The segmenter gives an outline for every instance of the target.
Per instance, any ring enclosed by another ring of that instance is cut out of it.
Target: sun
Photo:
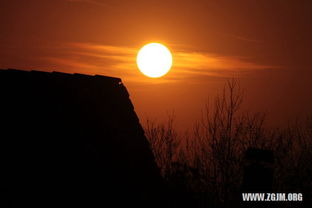
[[[151,43],[144,45],[139,51],[137,55],[137,65],[140,71],[145,75],[152,78],[158,78],[168,73],[172,65],[172,55],[170,51],[167,47],[162,44],[158,43]]]

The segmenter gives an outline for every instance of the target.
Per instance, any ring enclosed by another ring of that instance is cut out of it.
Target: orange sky
[[[179,128],[189,127],[200,116],[200,112],[206,100],[219,92],[227,78],[238,77],[245,92],[245,110],[268,112],[268,122],[275,125],[285,124],[285,122],[312,112],[312,66],[311,62],[312,36],[312,3],[307,0],[298,1],[266,0],[261,1],[249,0],[226,1],[222,0],[201,1],[171,0],[162,1],[94,0],[5,0],[0,2],[0,20],[1,24],[0,37],[0,68],[34,69],[52,71],[61,71],[71,73],[99,74],[120,77],[129,91],[136,110],[141,120],[147,117],[162,120],[168,111],[174,110],[177,117],[177,124]],[[166,44],[173,53],[174,63],[172,70],[164,77],[156,80],[145,77],[136,68],[135,57],[138,49],[144,44],[157,41]]]

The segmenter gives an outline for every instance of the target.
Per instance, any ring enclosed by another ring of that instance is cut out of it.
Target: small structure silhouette
[[[100,206],[105,207],[132,207],[132,205],[150,207],[159,201],[163,183],[152,153],[126,89],[119,78],[115,78],[97,75],[93,76],[55,72],[25,71],[9,69],[0,71],[1,111],[1,149],[3,156],[2,171],[5,176],[4,193],[12,207],[47,207],[51,206],[56,207],[62,206],[73,207],[77,206],[90,207]]]
[[[257,193],[262,192],[272,192],[273,172],[274,157],[272,151],[253,148],[249,148],[245,153],[245,157],[244,158],[245,162],[244,179],[243,177],[242,192],[255,192]]]

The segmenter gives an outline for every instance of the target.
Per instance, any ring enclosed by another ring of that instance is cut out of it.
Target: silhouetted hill
[[[58,207],[62,206],[73,207],[77,205],[87,207],[94,207],[98,205],[112,207],[138,205],[145,205],[149,207],[154,204],[155,199],[160,199],[159,193],[162,188],[162,181],[152,153],[126,89],[119,78],[115,78],[95,75],[70,74],[55,72],[24,71],[8,69],[10,70],[0,70],[1,112],[1,135],[2,169],[4,173],[4,196],[8,198],[10,206],[17,207],[44,207],[51,206]]]

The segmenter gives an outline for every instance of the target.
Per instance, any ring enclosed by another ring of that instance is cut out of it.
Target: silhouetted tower
[[[244,158],[245,164],[244,171],[244,175],[242,187],[242,192],[270,192],[272,189],[273,173],[273,169],[274,157],[272,151],[252,148],[249,148],[245,153]]]

